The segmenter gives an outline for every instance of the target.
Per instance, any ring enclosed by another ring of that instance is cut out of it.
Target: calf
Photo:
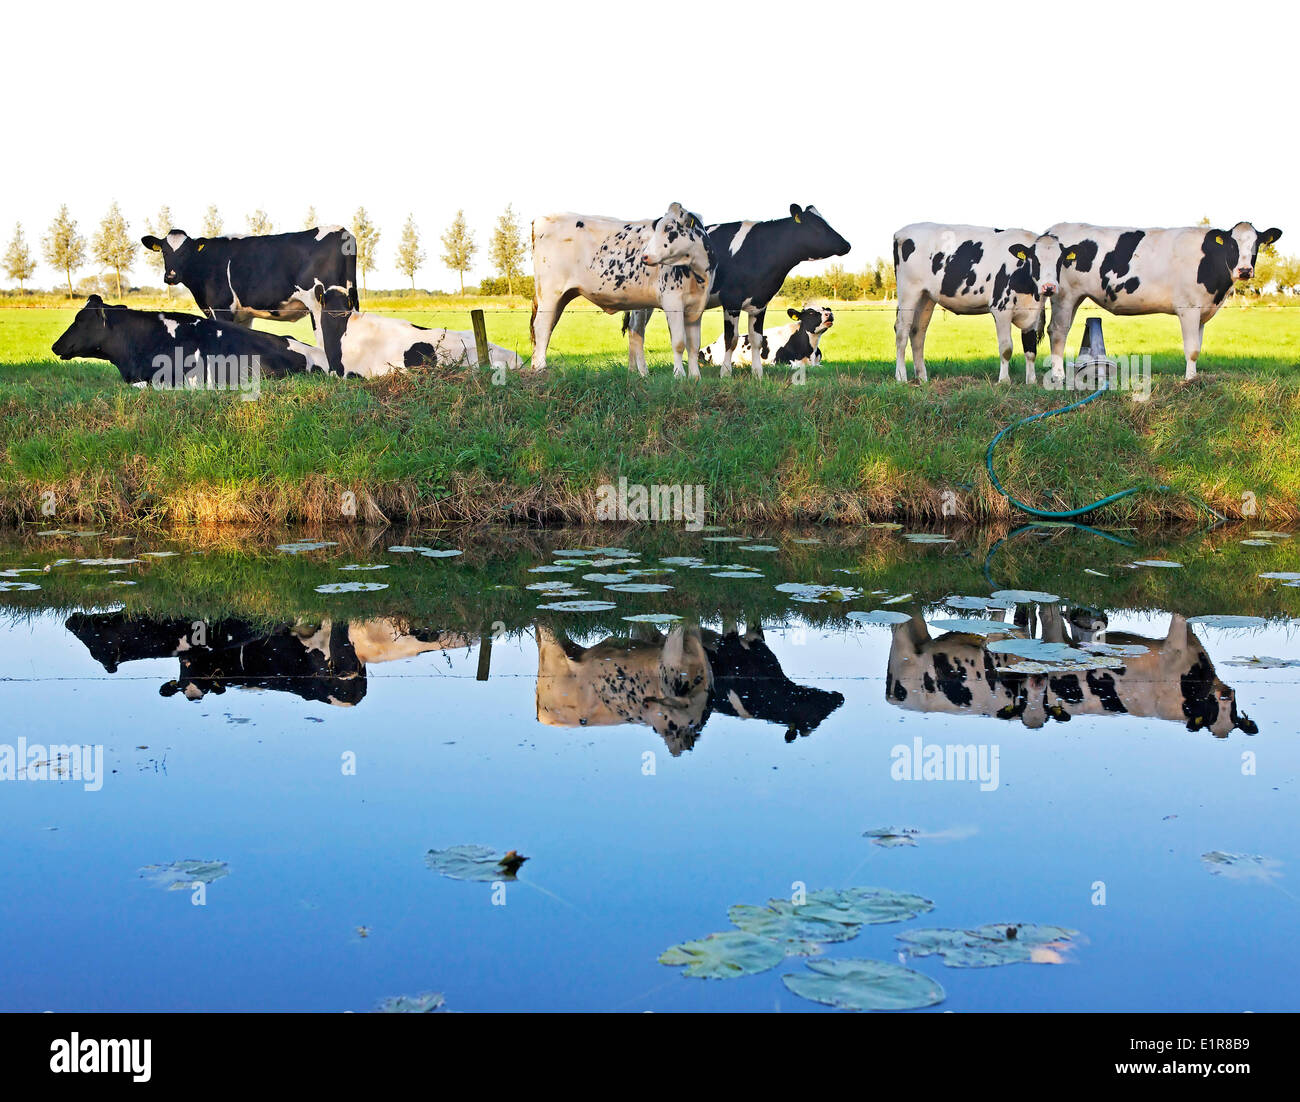
[[[347,287],[338,286],[326,287],[317,282],[310,292],[301,292],[301,299],[308,305],[330,371],[341,376],[351,375],[372,378],[426,364],[438,366],[471,366],[478,363],[474,332],[427,328],[400,319],[354,310]],[[496,366],[518,369],[522,362],[517,354],[501,346],[489,344],[489,362]]]
[[[828,308],[805,307],[802,311],[790,307],[787,312],[794,322],[762,336],[762,365],[773,364],[808,365],[822,362],[819,343],[821,337],[834,323],[833,312]],[[723,364],[728,353],[725,335],[703,350],[703,359],[710,364]],[[743,365],[752,364],[752,347],[747,334],[735,349],[733,362]]]
[[[1283,232],[1275,227],[1261,232],[1246,221],[1228,230],[1198,227],[1144,229],[1060,223],[1048,230],[1062,242],[1059,289],[1053,301],[1050,328],[1053,377],[1064,378],[1064,347],[1078,306],[1086,298],[1117,315],[1172,314],[1179,318],[1185,355],[1185,379],[1195,378],[1205,324],[1216,314],[1236,281],[1253,276],[1259,248],[1277,241]]]
[[[340,285],[348,289],[353,309],[360,307],[356,289],[356,240],[346,228],[333,227],[270,235],[191,238],[182,230],[172,229],[165,237],[143,236],[144,247],[163,254],[164,280],[168,285],[182,284],[191,292],[199,309],[211,317],[249,326],[255,317],[289,321],[298,319],[309,312],[299,293],[310,289],[317,279],[325,286]]]
[[[674,356],[674,375],[682,376],[684,352],[691,377],[698,377],[699,326],[717,265],[717,256],[699,217],[674,202],[662,218],[632,222],[585,215],[557,214],[540,217],[532,225],[535,285],[530,333],[534,344],[533,369],[544,370],[549,339],[566,305],[580,295],[610,313],[637,308],[662,308],[668,317]],[[643,360],[638,366],[643,377],[647,372]]]
[[[766,308],[779,291],[785,279],[798,263],[848,254],[851,244],[831,227],[813,205],[804,208],[792,203],[788,219],[732,222],[708,227],[708,235],[718,253],[717,271],[707,306],[724,308],[724,332],[720,362],[720,376],[729,376],[739,333],[738,324],[741,310],[748,315],[748,347],[761,346]],[[652,310],[638,310],[626,317],[623,329],[629,334],[629,365],[645,373],[644,334]],[[755,376],[762,377],[761,363],[754,368]]]
[[[1045,325],[1045,299],[1056,291],[1060,241],[1049,233],[1039,236],[1025,230],[923,223],[906,226],[894,234],[893,253],[897,284],[896,347],[896,380],[906,382],[905,352],[910,338],[916,380],[923,383],[928,377],[924,360],[925,335],[936,303],[956,314],[992,314],[995,322],[1000,356],[999,382],[1009,382],[1013,325],[1022,330],[1022,344],[1026,359],[1026,383],[1036,383],[1035,356]]]
[[[237,379],[241,387],[259,375],[279,376],[329,368],[323,351],[293,339],[191,314],[150,312],[106,305],[98,295],[92,295],[51,349],[63,361],[77,357],[107,360],[117,367],[124,380],[142,388],[151,384],[156,388],[205,385],[233,389],[232,380]]]

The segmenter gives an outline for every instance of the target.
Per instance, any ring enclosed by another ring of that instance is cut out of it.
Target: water
[[[900,962],[942,983],[947,997],[932,1009],[1294,1009],[1298,1008],[1297,667],[1231,664],[1254,655],[1300,662],[1300,590],[1259,573],[1300,571],[1295,542],[1235,528],[1208,533],[1104,533],[1069,527],[947,533],[953,543],[911,543],[895,530],[740,531],[741,544],[656,526],[569,531],[230,533],[167,538],[130,532],[0,536],[0,568],[40,589],[0,591],[0,745],[100,744],[102,778],[12,779],[0,785],[0,919],[11,947],[0,959],[0,1009],[372,1009],[389,996],[442,992],[448,1010],[822,1010],[781,983],[804,959],[735,980],[697,980],[657,961],[667,947],[728,929],[728,907],[825,888],[884,887],[926,896],[934,910],[905,922],[867,926],[822,956]],[[1012,588],[1044,591],[1061,599],[1022,607],[1019,635],[1130,649],[1077,672],[995,674],[1024,660],[920,624],[990,614],[944,603]],[[936,956],[900,958],[902,931],[994,923],[1050,923],[1078,930],[1053,964],[951,969]],[[471,842],[527,856],[515,879],[450,880],[425,864],[426,852]],[[898,779],[917,744],[972,747],[980,779]],[[189,858],[227,863],[205,888],[168,891],[140,871]],[[863,832],[884,826],[920,830],[915,846],[879,847]],[[670,590],[630,593],[581,576],[661,569],[627,580]],[[1230,630],[1184,622],[1200,614],[1259,616],[1263,622]],[[916,616],[900,626],[856,623],[845,614],[879,609]],[[537,608],[569,599],[613,604],[592,613]],[[367,592],[318,593],[317,587],[352,581],[385,585]],[[677,628],[624,621],[650,612],[682,616]],[[1202,860],[1214,851],[1265,860],[1223,867]],[[525,587],[560,580],[586,592],[572,597]],[[533,573],[533,567],[576,558],[601,564]],[[776,586],[818,584],[821,601]],[[462,551],[444,558],[389,547]]]

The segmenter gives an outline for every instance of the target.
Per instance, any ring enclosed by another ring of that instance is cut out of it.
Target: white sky
[[[32,248],[63,201],[87,236],[115,198],[138,236],[163,202],[181,227],[196,235],[207,203],[216,202],[230,232],[243,232],[245,214],[264,206],[279,229],[298,229],[310,204],[324,223],[345,223],[363,202],[384,234],[370,288],[404,286],[392,258],[407,211],[414,213],[430,258],[417,283],[450,290],[456,280],[439,262],[439,234],[462,206],[480,245],[472,278],[487,273],[486,244],[494,219],[510,200],[524,220],[555,209],[636,218],[656,215],[677,199],[710,221],[783,216],[791,201],[815,205],[855,246],[844,262],[855,271],[889,250],[893,229],[919,219],[1042,229],[1060,220],[1145,225],[1252,222],[1285,229],[1282,252],[1300,252],[1300,192],[1294,124],[1297,14],[1284,4],[1008,3],[728,3],[488,2],[459,4],[172,2],[11,4],[6,10],[4,172],[0,179],[0,248],[21,219]],[[56,282],[43,261],[36,284]]]

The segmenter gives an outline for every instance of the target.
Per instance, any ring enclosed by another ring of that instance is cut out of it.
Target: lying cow
[[[1160,640],[1116,631],[1105,634],[1107,644],[1145,645],[1145,653],[1123,657],[1123,667],[1054,673],[1017,673],[1017,658],[988,651],[985,637],[950,632],[933,639],[919,615],[895,627],[887,666],[886,699],[902,708],[930,713],[971,714],[1007,720],[1019,719],[1028,728],[1042,728],[1049,718],[1062,723],[1077,715],[1130,715],[1181,722],[1190,731],[1205,730],[1222,739],[1235,729],[1254,735],[1259,727],[1237,708],[1236,693],[1216,676],[1213,664],[1183,615],[1173,613],[1167,636]],[[1064,629],[1059,607],[1043,606],[1043,641],[1071,642]]]
[[[1252,277],[1260,247],[1276,242],[1283,232],[1275,227],[1261,232],[1246,221],[1228,230],[1198,227],[1144,229],[1060,223],[1048,230],[1062,243],[1059,288],[1052,305],[1050,332],[1053,377],[1064,378],[1064,347],[1079,304],[1087,298],[1116,315],[1171,314],[1179,318],[1185,355],[1185,379],[1195,378],[1205,324],[1217,313],[1236,281]]]
[[[905,226],[894,235],[893,254],[897,282],[896,349],[896,381],[906,382],[906,348],[910,339],[916,381],[923,382],[928,378],[924,358],[925,335],[936,303],[957,315],[993,314],[1000,356],[999,382],[1009,382],[1013,325],[1022,330],[1022,343],[1026,360],[1026,383],[1036,383],[1035,358],[1045,325],[1045,299],[1056,291],[1060,241],[1050,233],[1039,236],[1025,230],[922,223]]]
[[[762,342],[765,311],[791,271],[798,263],[848,254],[851,244],[831,227],[815,208],[791,204],[789,218],[764,221],[741,221],[710,226],[706,229],[718,255],[717,270],[707,306],[724,308],[724,330],[721,353],[708,362],[720,363],[720,376],[729,376],[737,344],[739,315],[743,310],[748,316],[748,348]],[[625,318],[624,329],[629,335],[629,366],[645,374],[644,335],[652,310],[633,311]],[[762,377],[762,364],[754,369],[755,377]]]
[[[351,375],[372,378],[418,366],[472,366],[478,363],[474,332],[421,327],[404,320],[371,313],[361,313],[353,308],[349,291],[343,286],[324,287],[318,281],[310,291],[301,293],[301,300],[308,304],[330,371],[341,376]],[[520,356],[501,346],[489,344],[489,362],[495,366],[517,369],[521,366]]]
[[[323,351],[293,339],[191,314],[139,311],[116,305],[106,305],[98,295],[92,295],[51,349],[61,359],[86,358],[107,360],[117,367],[124,381],[141,388],[152,385],[156,388],[211,386],[223,389],[243,389],[262,375],[275,377],[329,368]]]
[[[592,647],[583,647],[541,625],[537,626],[538,668],[536,711],[538,721],[549,726],[600,726],[638,724],[651,727],[662,737],[674,757],[693,746],[709,714],[712,671],[698,628],[674,627],[665,637],[652,627],[637,624],[633,639],[608,639]]]
[[[794,366],[819,364],[822,358],[819,348],[820,337],[834,324],[833,312],[828,308],[805,307],[802,311],[791,307],[787,312],[793,322],[761,336],[763,365],[781,364]],[[704,361],[711,364],[723,364],[729,352],[725,334],[702,352]],[[750,338],[747,334],[735,349],[732,362],[743,366],[752,364],[752,349]]]
[[[674,375],[684,375],[683,358],[692,377],[699,377],[700,320],[706,305],[718,258],[699,217],[674,202],[661,218],[632,222],[586,215],[554,214],[536,219],[532,225],[535,285],[530,333],[534,344],[533,365],[535,370],[544,370],[549,340],[566,305],[581,295],[608,312],[659,307],[667,314],[674,356]],[[648,373],[642,359],[638,369],[643,376]]]
[[[248,326],[255,317],[286,321],[298,320],[309,312],[299,293],[310,289],[318,279],[325,286],[340,285],[348,288],[353,309],[359,307],[356,285],[356,240],[346,228],[334,227],[268,235],[191,238],[182,230],[173,229],[163,238],[147,235],[141,239],[146,248],[163,254],[164,280],[168,285],[183,284],[191,293],[199,309],[211,317]]]

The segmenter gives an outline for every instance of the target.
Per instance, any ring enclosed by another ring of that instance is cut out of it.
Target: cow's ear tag
[[[801,223],[801,216],[798,214],[793,214],[793,218],[796,223]]]
[[[1217,244],[1221,245],[1224,243],[1221,235],[1216,235],[1215,240]]]
[[[196,252],[201,252],[205,246],[206,245],[202,243],[197,246],[197,248]]]
[[[1015,254],[1018,259],[1022,260],[1026,260],[1026,252],[1023,250],[1017,250],[1016,254]]]
[[[1072,261],[1076,259],[1076,253],[1072,251],[1072,252],[1068,253],[1066,257],[1066,261]]]

